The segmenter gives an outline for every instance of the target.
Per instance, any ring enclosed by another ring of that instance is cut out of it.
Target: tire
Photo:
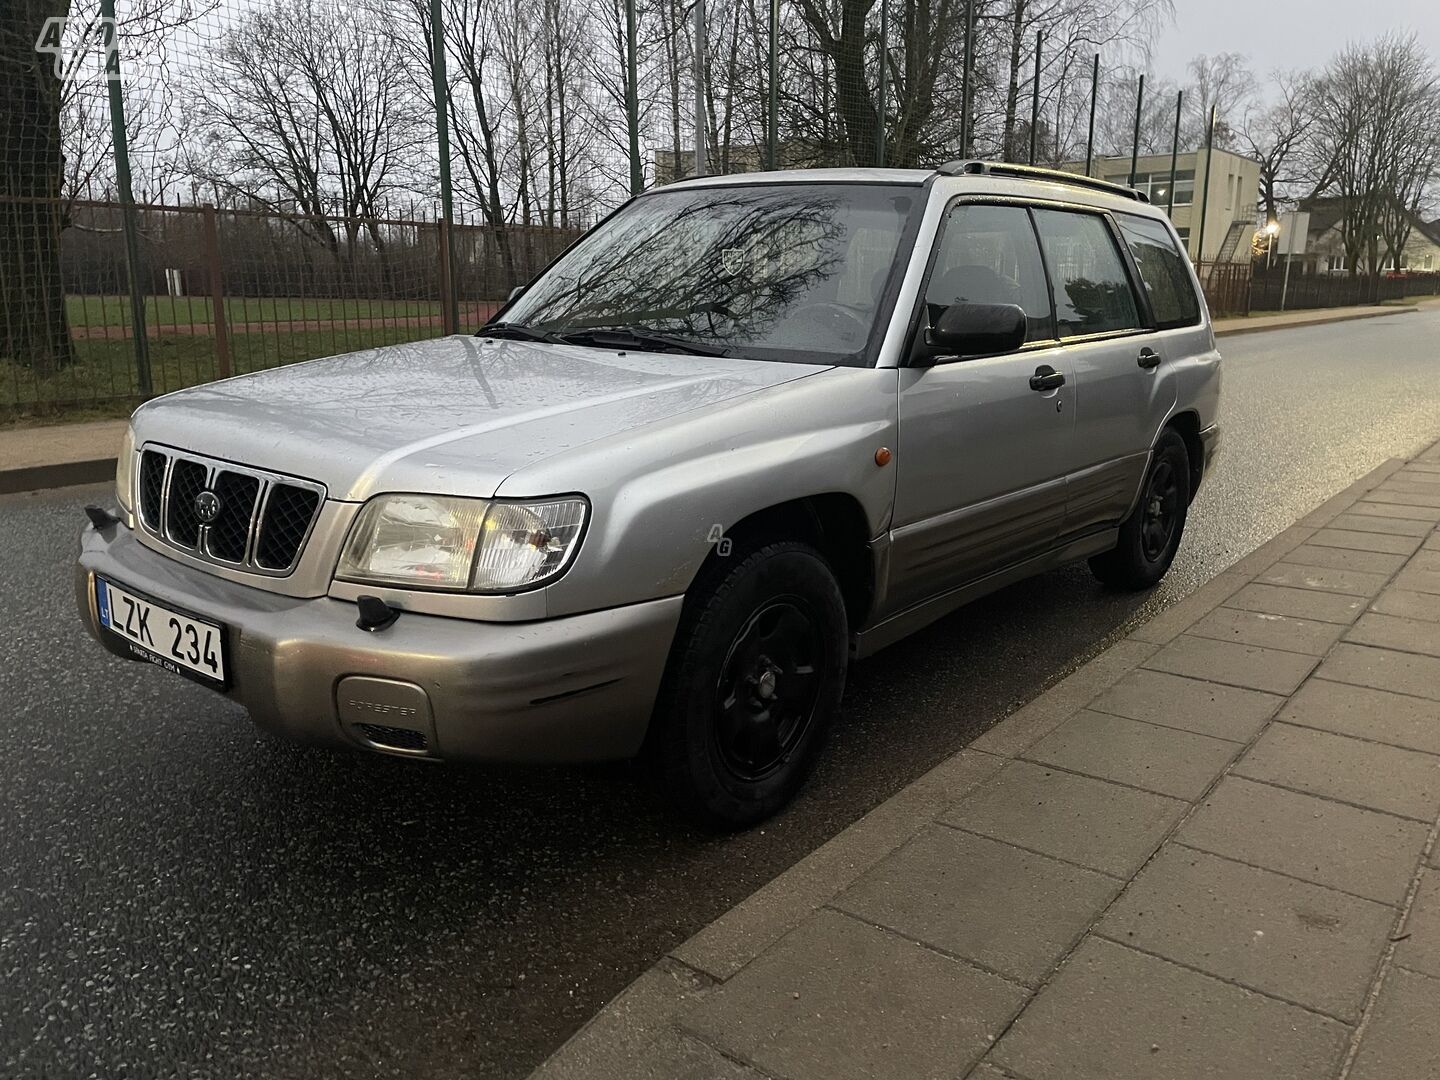
[[[1117,547],[1089,560],[1090,569],[1103,584],[1119,590],[1136,591],[1151,588],[1161,580],[1170,567],[1182,537],[1191,495],[1189,457],[1185,442],[1177,432],[1167,428],[1161,434],[1150,460],[1136,507],[1120,526]]]
[[[683,815],[708,830],[731,831],[749,828],[778,812],[794,795],[811,771],[838,710],[848,662],[848,628],[841,590],[825,559],[814,549],[800,542],[784,541],[740,547],[706,565],[687,597],[647,737],[645,755],[662,790]]]

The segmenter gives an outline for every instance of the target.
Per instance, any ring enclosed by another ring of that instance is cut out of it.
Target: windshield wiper
[[[501,322],[484,326],[477,331],[474,336],[513,340],[517,340],[563,344],[567,343],[561,336],[555,333],[516,323]]]
[[[664,334],[639,325],[621,325],[613,327],[596,327],[558,331],[555,335],[570,343],[607,348],[628,348],[716,357],[728,357],[734,354],[727,348]]]

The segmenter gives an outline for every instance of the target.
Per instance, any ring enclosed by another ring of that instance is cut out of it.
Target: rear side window
[[[1011,304],[1020,306],[1027,316],[1027,342],[1053,338],[1050,305],[1040,253],[1027,210],[1019,206],[960,203],[948,212],[926,295],[927,311],[932,327],[944,308],[954,303]]]
[[[1035,208],[1034,215],[1051,278],[1058,332],[1061,339],[1094,334],[1137,329],[1140,325],[1137,307],[1121,254],[1104,219],[1094,214]]]
[[[1121,214],[1117,216],[1119,227],[1136,261],[1155,316],[1157,328],[1162,330],[1194,325],[1199,321],[1199,305],[1187,266],[1187,259],[1179,252],[1168,229],[1158,220]]]

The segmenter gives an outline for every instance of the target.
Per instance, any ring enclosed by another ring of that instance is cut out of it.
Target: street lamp
[[[1268,237],[1267,244],[1267,276],[1270,269],[1273,264],[1273,258],[1274,242],[1280,231],[1280,226],[1277,220],[1272,219],[1266,223],[1263,230]]]

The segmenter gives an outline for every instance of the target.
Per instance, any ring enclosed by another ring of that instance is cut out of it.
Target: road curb
[[[1265,326],[1234,326],[1214,330],[1217,338],[1281,330],[1295,329],[1390,316],[1400,314],[1418,312],[1419,308],[1415,306],[1403,306],[1384,311],[1354,312],[1324,318]]]
[[[675,1060],[678,1019],[778,942],[971,791],[1143,663],[1161,647],[1194,625],[1401,468],[1405,459],[1389,459],[1183,599],[1142,624],[1006,717],[970,744],[904,788],[663,957],[609,1003],[532,1074],[531,1080],[566,1080],[618,1076],[646,1077],[663,1075],[651,1067],[656,1060]],[[1440,442],[1423,453],[1427,459],[1440,453]]]
[[[74,486],[113,481],[116,469],[116,457],[107,457],[10,469],[0,469],[0,495],[19,493],[43,489]]]

